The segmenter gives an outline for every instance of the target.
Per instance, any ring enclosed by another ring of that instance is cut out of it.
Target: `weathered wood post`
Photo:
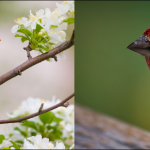
[[[101,114],[96,113],[92,111],[77,105],[76,104],[75,111],[75,149],[126,149],[150,149],[150,132],[146,131],[143,130],[125,123]]]

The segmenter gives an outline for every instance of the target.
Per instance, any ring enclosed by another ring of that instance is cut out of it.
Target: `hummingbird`
[[[150,28],[148,28],[137,40],[130,44],[127,48],[145,57],[146,62],[150,70]]]

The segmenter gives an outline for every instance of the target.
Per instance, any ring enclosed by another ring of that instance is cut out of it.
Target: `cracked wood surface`
[[[86,108],[76,105],[75,110],[75,149],[150,149],[150,132],[146,131],[143,130],[128,124],[115,119],[98,113],[92,111]]]

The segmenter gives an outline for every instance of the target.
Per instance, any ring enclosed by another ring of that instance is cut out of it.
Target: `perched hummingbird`
[[[141,37],[135,41],[128,46],[127,48],[135,52],[136,52],[145,57],[145,59],[150,70],[150,28],[149,28],[141,35],[143,36],[139,36]]]

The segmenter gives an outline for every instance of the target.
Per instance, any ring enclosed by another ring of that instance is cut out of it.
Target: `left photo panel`
[[[74,149],[74,112],[75,108],[74,101],[75,94],[74,93],[74,50],[75,28],[75,1],[0,1],[0,19],[1,17],[0,26],[0,60],[0,149]]]

